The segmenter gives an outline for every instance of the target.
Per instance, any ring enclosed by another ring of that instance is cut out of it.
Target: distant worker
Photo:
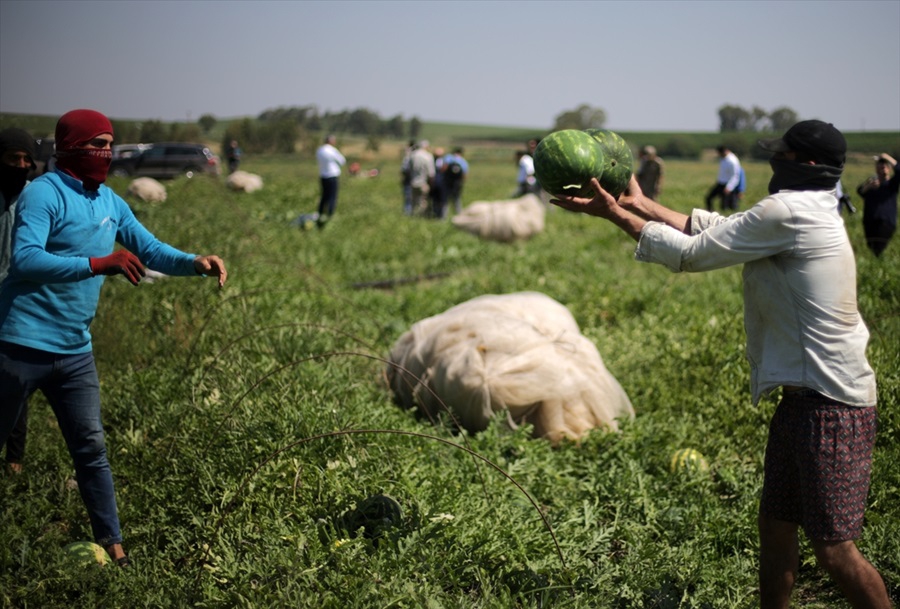
[[[410,178],[412,215],[428,215],[428,205],[429,195],[435,176],[435,162],[434,157],[430,150],[430,143],[426,140],[421,140],[410,156]]]
[[[438,219],[444,218],[445,210],[447,200],[444,181],[443,167],[445,151],[442,147],[435,147],[433,155],[434,159],[435,173],[430,194],[431,204],[431,216]]]
[[[462,213],[461,197],[463,186],[468,174],[469,168],[468,163],[463,156],[463,148],[457,147],[445,157],[442,169],[444,178],[444,186],[446,190],[446,198],[447,204],[444,209],[444,214],[440,217],[446,217],[447,208],[452,202],[455,214],[458,215]]]
[[[229,173],[233,173],[238,170],[241,160],[242,152],[236,140],[231,140],[226,151],[226,159]]]
[[[735,189],[734,194],[736,201],[736,205],[735,209],[739,208],[746,190],[747,185],[746,174],[745,169],[741,165],[739,172],[739,179],[737,187]]]
[[[868,179],[857,188],[858,193],[864,200],[863,224],[866,241],[869,248],[876,256],[880,256],[884,251],[896,230],[898,210],[898,186],[900,186],[900,174],[896,170],[897,161],[888,154],[884,153],[875,158],[875,176]]]
[[[334,214],[336,209],[341,168],[346,164],[346,160],[336,147],[336,136],[330,133],[325,139],[323,144],[317,149],[316,158],[318,163],[321,188],[321,194],[318,211],[317,226],[321,229]]]
[[[415,140],[410,140],[404,154],[401,164],[401,182],[403,197],[403,214],[409,216],[413,214],[412,200],[411,175],[411,157],[417,146]]]
[[[738,198],[736,194],[736,190],[740,182],[741,166],[738,158],[727,146],[721,145],[717,147],[717,152],[720,158],[719,169],[716,182],[707,195],[705,200],[707,211],[713,211],[713,201],[717,198],[721,198],[721,211],[734,211],[738,209]]]
[[[533,158],[529,152],[525,150],[516,151],[516,163],[518,168],[516,197],[519,197],[528,194],[539,194],[541,189],[535,177],[535,171]]]
[[[655,147],[651,145],[646,145],[641,148],[639,152],[639,166],[637,174],[637,179],[643,193],[658,202],[660,196],[661,190],[664,180],[665,169],[663,160],[658,156]]]

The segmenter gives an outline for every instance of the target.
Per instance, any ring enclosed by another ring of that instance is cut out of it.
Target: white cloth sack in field
[[[529,194],[511,200],[474,202],[465,208],[462,213],[452,217],[451,222],[457,227],[484,239],[505,242],[528,239],[544,230],[545,208],[540,198],[533,194]]]
[[[632,404],[622,387],[606,368],[595,345],[582,334],[568,308],[543,294],[532,291],[502,295],[484,295],[458,305],[440,314],[419,321],[400,337],[391,349],[386,377],[397,400],[404,408],[418,407],[432,419],[444,409],[441,399],[463,427],[470,431],[482,431],[497,412],[505,412],[511,425],[534,424],[534,436],[547,438],[555,444],[563,438],[578,439],[595,427],[618,430],[617,418],[634,418]]]
[[[249,193],[259,190],[263,187],[263,181],[261,176],[241,170],[237,170],[229,175],[225,182],[230,189],[237,191],[243,191]]]
[[[140,177],[133,180],[130,184],[127,190],[127,194],[138,198],[146,202],[164,202],[167,197],[167,192],[165,186],[155,179],[148,177]]]

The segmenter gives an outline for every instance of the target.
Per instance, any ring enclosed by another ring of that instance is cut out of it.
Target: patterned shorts
[[[765,470],[760,512],[765,516],[801,525],[809,539],[827,541],[855,540],[860,535],[870,480],[872,456],[878,415],[874,407],[851,407],[813,392],[800,392],[793,394],[786,392],[771,421],[765,459]]]

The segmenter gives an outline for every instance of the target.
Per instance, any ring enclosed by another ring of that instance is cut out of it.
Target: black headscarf
[[[774,171],[768,187],[769,193],[773,194],[781,190],[796,190],[829,191],[835,189],[842,174],[842,167],[820,164],[809,164],[783,159],[771,158],[770,165]]]
[[[27,181],[28,173],[36,167],[34,163],[35,149],[35,141],[28,132],[18,128],[8,128],[0,131],[0,156],[11,150],[26,152],[31,159],[30,167],[13,167],[0,162],[0,191],[3,195],[7,208],[11,203],[13,198],[20,194]]]

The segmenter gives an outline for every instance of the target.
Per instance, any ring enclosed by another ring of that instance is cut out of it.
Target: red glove
[[[123,274],[133,285],[137,285],[145,274],[143,266],[138,258],[130,252],[124,249],[120,249],[109,255],[104,257],[89,258],[91,272],[95,275],[110,275]]]

